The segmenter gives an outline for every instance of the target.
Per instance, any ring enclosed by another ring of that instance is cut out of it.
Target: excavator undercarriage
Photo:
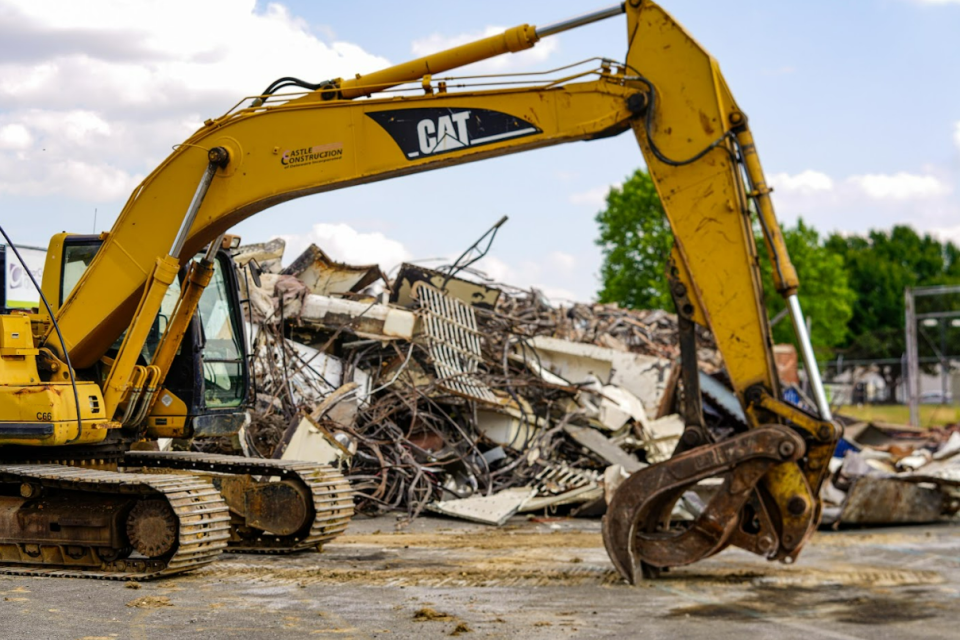
[[[134,452],[127,452],[119,465],[85,460],[82,467],[59,464],[0,464],[0,573],[119,579],[146,579],[183,572],[212,562],[221,552],[286,553],[318,548],[344,531],[354,511],[350,486],[338,471],[323,465],[194,453]]]

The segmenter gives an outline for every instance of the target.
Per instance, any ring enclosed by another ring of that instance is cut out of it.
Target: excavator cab
[[[236,434],[247,419],[246,409],[251,398],[247,351],[236,264],[226,249],[216,251],[213,277],[204,291],[168,373],[160,399],[146,419],[147,433],[152,437],[171,437],[182,438],[228,436]],[[53,237],[49,247],[42,288],[55,313],[66,300],[101,247],[103,240],[100,235],[75,235],[62,233]],[[186,263],[180,270],[179,276],[169,287],[143,347],[140,360],[145,364],[151,361],[172,318],[187,271]],[[106,356],[115,355],[124,340],[121,335]],[[94,372],[98,378],[103,378],[103,372]]]

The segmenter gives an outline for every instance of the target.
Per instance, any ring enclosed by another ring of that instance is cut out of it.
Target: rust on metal
[[[740,523],[742,509],[755,491],[757,483],[773,466],[799,459],[805,452],[804,440],[791,429],[776,424],[752,430],[714,445],[698,447],[640,471],[625,480],[614,495],[603,521],[603,535],[605,546],[617,570],[631,583],[636,583],[642,575],[653,575],[661,568],[685,565],[717,553],[729,544]],[[724,475],[724,483],[693,523],[681,527],[672,526],[670,520],[674,505],[683,493],[701,480]],[[737,533],[740,540],[755,547],[768,546],[770,540],[747,541],[751,534],[742,529]]]
[[[262,553],[287,553],[316,548],[342,534],[353,515],[353,494],[348,483],[338,471],[327,465],[280,460],[240,458],[234,456],[188,452],[137,452],[126,452],[124,459],[125,467],[164,473],[169,471],[186,472],[216,481],[233,515],[228,546],[231,551]],[[278,478],[271,483],[265,478]]]
[[[149,579],[188,571],[212,562],[226,546],[229,535],[229,515],[227,505],[208,480],[188,475],[123,473],[51,464],[27,464],[23,465],[0,465],[0,486],[18,490],[25,483],[39,488],[36,498],[5,498],[0,501],[0,573],[19,575],[48,575],[108,579]],[[141,537],[137,556],[129,538],[127,525],[131,523]],[[167,524],[158,529],[153,519],[158,513]],[[136,504],[144,501],[161,504],[137,509]],[[171,540],[166,536],[172,529],[178,532]],[[142,552],[159,553],[159,558],[149,556]]]
[[[280,482],[276,483],[255,483],[245,494],[245,516],[247,526],[262,530],[275,535],[286,536],[295,533],[310,523],[310,497],[304,487],[295,485],[291,482]]]
[[[846,524],[898,524],[935,522],[940,519],[944,506],[944,494],[937,488],[893,478],[877,478],[864,476],[855,480],[844,503],[840,521]]]

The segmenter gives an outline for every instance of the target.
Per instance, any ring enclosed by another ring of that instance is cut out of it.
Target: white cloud
[[[56,192],[99,201],[103,198],[125,200],[138,175],[150,172],[170,151],[171,146],[182,141],[207,118],[220,115],[245,96],[259,93],[275,78],[292,75],[315,81],[328,76],[350,76],[388,66],[390,62],[349,43],[320,40],[306,23],[276,2],[258,8],[256,0],[87,0],[78,3],[73,0],[0,0],[0,168],[0,192],[39,195]],[[74,179],[78,166],[88,173],[88,181]],[[22,154],[42,152],[47,156],[25,158]]]
[[[575,269],[577,262],[575,256],[565,252],[555,250],[549,254],[548,259],[551,266],[555,269],[563,273],[570,273]]]
[[[268,4],[263,11],[257,11],[255,0],[208,0],[200,3],[189,0],[127,2],[104,0],[77,3],[70,0],[53,0],[41,3],[24,0],[6,0],[7,15],[34,39],[51,39],[51,34],[64,33],[76,40],[75,47],[53,48],[45,57],[38,53],[25,62],[1,44],[0,95],[13,104],[23,101],[59,105],[82,103],[104,111],[120,112],[132,105],[148,110],[176,109],[199,103],[224,111],[232,100],[261,91],[270,81],[287,74],[312,79],[318,68],[331,75],[361,74],[388,65],[387,61],[348,43],[325,43],[314,37],[305,23],[279,4]],[[104,38],[120,43],[106,54],[98,48]],[[73,87],[83,87],[83,91],[67,91]]]
[[[92,164],[69,158],[59,158],[38,150],[11,156],[0,154],[0,194],[24,196],[44,196],[56,194],[91,203],[111,202],[125,198],[143,179],[142,175],[132,174],[118,168],[103,164]]]
[[[936,228],[930,230],[931,234],[945,241],[951,241],[960,246],[960,225],[946,227]]]
[[[584,301],[584,296],[579,296],[568,288],[554,284],[557,280],[562,281],[572,272],[577,263],[575,256],[559,251],[552,251],[546,257],[545,262],[551,267],[545,270],[540,262],[529,260],[513,265],[493,256],[486,256],[475,265],[478,270],[483,272],[492,282],[526,289],[536,288],[555,306],[565,303]],[[465,278],[472,279],[469,274],[462,274]]]
[[[793,192],[808,193],[822,191],[831,191],[834,187],[834,182],[829,176],[821,172],[811,170],[807,170],[795,175],[790,175],[786,173],[778,173],[770,176],[769,181],[775,190]]]
[[[26,149],[33,143],[33,137],[25,126],[18,123],[3,125],[0,129],[0,150],[4,150],[21,151]]]
[[[510,72],[538,66],[559,50],[559,40],[556,36],[539,41],[530,49],[510,54],[505,54],[449,72],[454,75]],[[411,50],[414,56],[421,57],[487,37],[497,35],[506,30],[503,26],[488,26],[481,32],[473,32],[450,36],[435,34],[412,42]]]
[[[111,125],[94,112],[82,110],[51,111],[46,110],[32,110],[18,113],[16,126],[22,127],[26,130],[33,131],[41,140],[49,137],[76,144],[97,144],[103,142],[95,138],[102,137],[109,138],[113,133]]]
[[[919,175],[900,172],[892,175],[886,174],[870,174],[858,176],[852,176],[847,180],[858,188],[869,197],[878,200],[889,199],[899,200],[918,199],[924,199],[944,195],[950,192],[950,187],[933,175]]]
[[[499,258],[487,255],[472,266],[474,269],[481,272],[494,282],[524,286],[524,284],[518,282],[519,276],[518,271]]]
[[[614,183],[614,184],[597,187],[581,192],[571,194],[568,199],[571,204],[589,206],[595,209],[603,208],[606,204],[606,196],[612,188],[620,188],[622,183]]]
[[[380,232],[365,233],[359,232],[346,224],[319,223],[314,225],[309,233],[300,235],[277,235],[287,243],[283,258],[286,263],[292,262],[311,244],[315,244],[335,260],[355,265],[372,264],[379,264],[382,270],[388,271],[402,262],[410,260],[412,254],[399,242],[388,238]]]
[[[870,228],[884,228],[896,224],[910,224],[922,231],[952,228],[960,217],[960,208],[953,195],[953,183],[942,169],[932,166],[922,167],[919,173],[902,172],[887,174],[864,174],[837,178],[812,169],[794,175],[774,174],[770,179],[775,188],[773,199],[782,224],[787,225],[802,217],[823,233],[851,231],[859,234]]]

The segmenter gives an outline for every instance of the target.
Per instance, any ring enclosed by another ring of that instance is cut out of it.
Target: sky
[[[61,231],[87,233],[109,229],[133,188],[206,119],[223,114],[245,96],[258,94],[275,78],[293,75],[309,81],[365,73],[522,23],[547,24],[612,4],[585,0],[450,2],[419,0],[415,3],[223,0],[0,0],[0,222],[17,244],[45,246],[51,234]],[[664,0],[663,5],[717,58],[740,107],[748,114],[782,225],[793,225],[800,215],[822,232],[860,233],[902,223],[960,243],[960,0],[810,0],[800,3],[753,0]],[[510,217],[481,266],[491,278],[522,287],[537,286],[554,300],[594,298],[601,261],[594,218],[608,189],[644,165],[630,133],[609,139],[569,144],[302,198],[265,211],[233,228],[248,243],[282,236],[288,241],[287,262],[313,241],[336,259],[393,267],[403,260],[451,260],[503,215]],[[468,71],[489,73],[545,70],[596,56],[623,59],[627,41],[621,16],[546,39],[532,50],[483,63]]]

